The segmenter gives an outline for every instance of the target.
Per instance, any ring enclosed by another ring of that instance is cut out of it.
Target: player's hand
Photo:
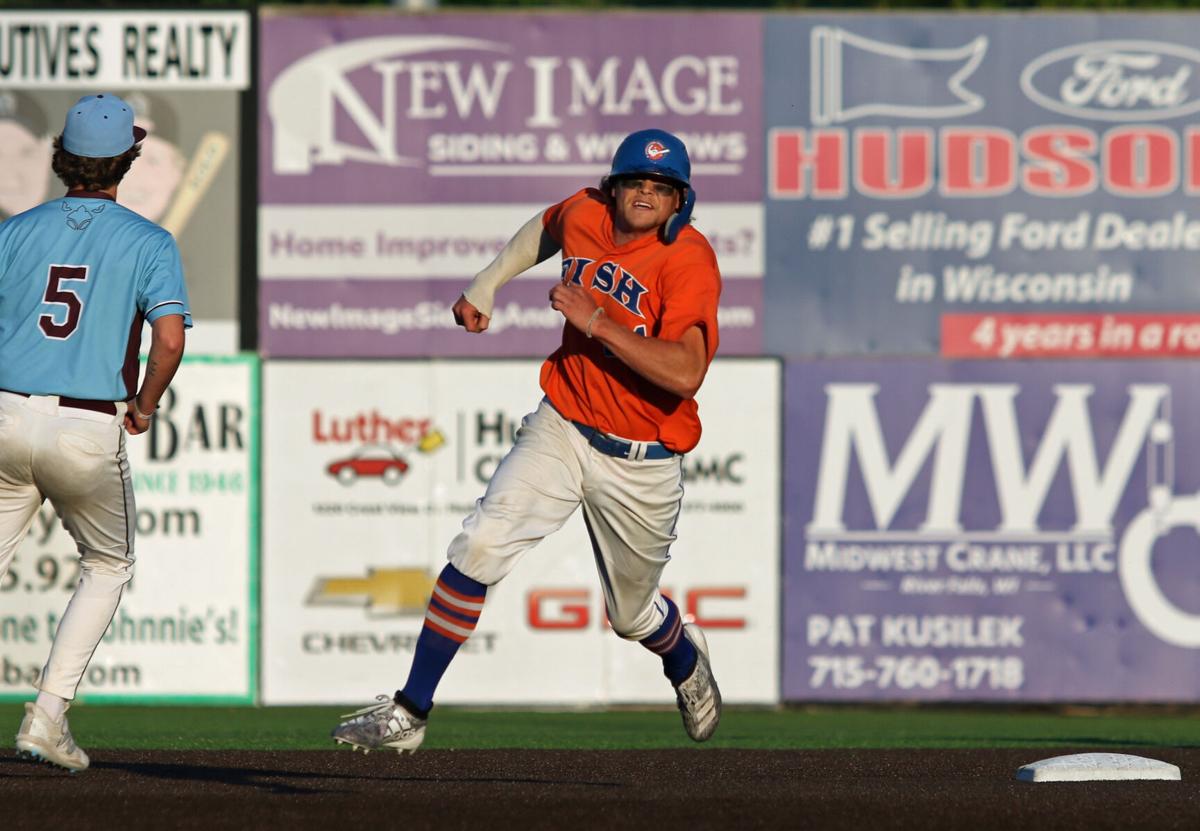
[[[124,419],[124,428],[129,435],[138,435],[145,432],[149,429],[150,423],[149,419],[142,421],[138,420],[132,412],[126,412]]]
[[[482,314],[465,296],[461,296],[451,309],[453,313],[456,324],[465,328],[468,333],[480,333],[487,330],[490,320],[489,316]]]
[[[141,419],[135,413],[136,403],[135,405],[136,397],[129,400],[123,423],[124,428],[129,435],[138,435],[145,432],[149,429],[151,421],[150,414]]]
[[[592,297],[591,292],[578,285],[563,283],[557,283],[549,292],[550,306],[563,314],[567,321],[582,332],[586,330],[587,325],[598,305]]]

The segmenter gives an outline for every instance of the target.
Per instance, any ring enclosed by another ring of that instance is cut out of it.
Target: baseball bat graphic
[[[230,141],[225,134],[211,130],[202,136],[168,211],[160,225],[178,238],[213,181],[229,149]]]

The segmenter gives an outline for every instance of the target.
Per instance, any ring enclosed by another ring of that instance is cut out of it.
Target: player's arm
[[[678,340],[666,340],[642,336],[609,319],[595,302],[590,292],[577,285],[558,283],[550,291],[551,306],[562,313],[568,322],[580,331],[601,342],[615,356],[639,375],[663,389],[685,399],[692,398],[702,384],[708,365],[705,335],[699,324],[685,330]]]
[[[601,313],[592,326],[592,336],[606,346],[608,350],[640,376],[665,390],[685,399],[693,398],[703,382],[708,366],[705,337],[701,328],[697,325],[686,330],[677,342],[642,336],[614,322]]]
[[[487,267],[478,273],[452,309],[457,324],[474,333],[485,331],[488,327],[497,290],[518,275],[555,254],[561,249],[561,244],[544,229],[543,211],[524,224]]]
[[[125,416],[125,427],[128,433],[136,435],[148,429],[151,417],[179,367],[184,352],[185,340],[185,320],[183,315],[169,314],[157,318],[152,324],[151,343],[147,360],[147,368],[140,389],[130,401],[130,407]]]

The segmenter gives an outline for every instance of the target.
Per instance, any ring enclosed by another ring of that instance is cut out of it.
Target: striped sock
[[[465,642],[475,628],[484,603],[487,586],[461,573],[449,563],[441,573],[434,587],[425,618],[424,626],[417,642],[410,674],[403,690],[397,692],[397,701],[422,719],[428,715],[436,688],[461,644]]]
[[[662,596],[667,608],[664,622],[654,633],[638,642],[662,658],[664,667],[664,673],[674,686],[678,686],[690,675],[694,668],[697,658],[696,649],[688,638],[683,636],[683,625],[677,606],[670,598]]]

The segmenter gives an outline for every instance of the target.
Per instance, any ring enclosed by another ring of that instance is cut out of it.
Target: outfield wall
[[[538,299],[555,276],[549,266],[513,286],[483,342],[455,335],[444,313],[467,278],[522,219],[604,172],[596,141],[651,123],[687,134],[695,157],[699,226],[713,237],[726,277],[723,352],[764,351],[786,356],[782,690],[784,700],[1193,700],[1200,660],[1188,633],[1197,625],[1184,442],[1173,437],[1190,410],[1186,365],[1101,361],[1194,355],[1200,297],[1188,267],[1200,230],[1189,212],[1200,188],[1200,94],[1191,89],[1200,53],[1178,37],[1195,19],[1176,15],[696,15],[656,28],[663,15],[299,17],[284,13],[265,19],[261,103],[260,320],[264,347],[271,356],[539,355],[555,344],[558,321]],[[305,77],[314,90],[298,104],[284,94]],[[1032,365],[1015,359],[1085,359]]]
[[[553,260],[505,288],[490,333],[464,336],[447,309],[468,280],[528,217],[604,175],[609,155],[624,133],[653,124],[688,140],[697,194],[696,224],[714,243],[724,278],[721,358],[701,394],[707,437],[689,460],[688,500],[666,584],[714,631],[714,662],[730,701],[1200,701],[1200,510],[1193,496],[1189,427],[1197,418],[1190,362],[1200,352],[1200,287],[1190,261],[1200,247],[1200,51],[1194,14],[404,13],[389,10],[263,9],[261,12],[0,12],[0,43],[13,45],[0,99],[3,149],[53,132],[52,118],[72,96],[103,83],[179,113],[170,197],[198,326],[188,338],[192,354],[230,352],[234,340],[265,358],[262,505],[249,492],[234,493],[229,533],[249,543],[216,543],[216,560],[185,558],[154,603],[180,596],[177,629],[186,630],[213,573],[239,575],[213,596],[217,617],[236,611],[247,641],[179,651],[144,687],[103,694],[248,699],[273,703],[358,699],[405,672],[429,584],[447,543],[536,397],[536,363],[558,344],[561,319],[543,300],[558,274]],[[445,700],[461,703],[598,704],[663,700],[654,661],[607,634],[581,530],[572,526],[532,554],[492,596],[478,636],[446,681]],[[70,554],[46,541],[29,544],[0,590],[6,691],[20,688],[47,636],[44,599],[62,589]],[[328,474],[328,465],[366,451],[381,435],[404,475],[350,483]],[[181,397],[244,383],[241,364],[188,363],[177,381]],[[255,600],[262,580],[262,696],[257,695]],[[139,481],[139,494],[151,506],[169,477]],[[165,503],[163,517],[191,517],[188,503]],[[264,566],[255,562],[256,522],[264,527]],[[0,186],[0,211],[12,212],[11,193]],[[254,470],[257,454],[238,459],[236,470]],[[232,139],[222,154],[209,133]]]

